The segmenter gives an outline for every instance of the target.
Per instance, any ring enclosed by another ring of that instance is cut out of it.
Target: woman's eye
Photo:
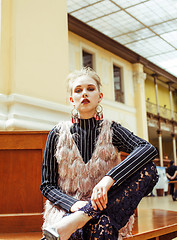
[[[75,89],[76,94],[77,93],[80,93],[81,91],[81,89]]]
[[[96,90],[92,87],[88,88],[89,91],[93,91]]]

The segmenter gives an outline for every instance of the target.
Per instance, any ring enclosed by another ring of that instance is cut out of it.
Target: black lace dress
[[[158,177],[155,165],[151,162],[149,162],[130,177],[119,186],[113,186],[109,191],[107,208],[102,211],[96,211],[93,209],[90,200],[87,205],[83,207],[80,211],[83,211],[90,216],[92,216],[92,218],[83,228],[76,231],[70,238],[70,240],[97,240],[95,239],[104,240],[118,240],[118,235],[120,240],[123,236],[127,234],[128,228],[120,236],[119,234],[119,230],[126,225],[130,218],[134,213],[134,211],[137,207],[142,198],[150,193],[157,182],[158,181]],[[68,215],[69,213],[65,214]]]

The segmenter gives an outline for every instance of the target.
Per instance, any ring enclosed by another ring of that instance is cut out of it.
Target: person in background
[[[177,180],[177,165],[176,167],[173,160],[170,161],[170,165],[166,170],[166,175],[168,179],[168,180],[173,181],[173,180]],[[174,190],[174,183],[170,183],[170,193],[172,196],[172,198],[175,202],[177,199],[177,188],[175,192]]]
[[[73,105],[72,116],[72,121],[61,122],[51,130],[47,140],[43,160],[41,192],[48,199],[45,206],[43,230],[44,238],[48,240],[55,239],[65,240],[69,239],[86,240],[99,239],[116,240],[129,233],[132,228],[134,211],[142,198],[151,192],[158,179],[156,168],[152,161],[156,157],[157,151],[151,144],[135,135],[115,121],[104,120],[103,117],[101,102],[104,94],[100,91],[101,83],[100,79],[94,70],[88,68],[84,68],[79,71],[75,71],[68,76],[70,97],[70,101]],[[118,151],[123,151],[130,154],[121,162],[119,158]]]

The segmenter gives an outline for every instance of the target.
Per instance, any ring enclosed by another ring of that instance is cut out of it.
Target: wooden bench
[[[177,212],[173,211],[163,210],[146,209],[142,209],[138,211],[138,217],[135,218],[135,221],[132,233],[132,236],[123,239],[129,240],[133,239],[134,240],[170,240],[176,237],[177,237]]]
[[[171,240],[171,239],[176,237],[177,235],[177,212],[172,211],[160,210],[150,210],[144,209],[146,210],[138,210],[138,217],[135,218],[135,222],[132,234],[134,234],[133,235],[125,239],[128,240]],[[4,239],[4,240],[8,239],[19,240],[25,240],[23,239],[29,240],[33,239],[34,240],[39,240],[41,236],[42,238],[42,233],[41,232],[37,233],[31,233],[1,234],[0,232],[0,239]]]

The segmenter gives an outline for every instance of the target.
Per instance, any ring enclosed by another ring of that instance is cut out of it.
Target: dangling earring
[[[76,108],[75,109],[75,105],[71,112],[71,115],[72,123],[78,123],[79,121],[78,116],[78,112]]]
[[[103,118],[103,107],[100,105],[99,104],[96,108],[96,112],[94,116],[95,119],[98,120],[102,120]]]

